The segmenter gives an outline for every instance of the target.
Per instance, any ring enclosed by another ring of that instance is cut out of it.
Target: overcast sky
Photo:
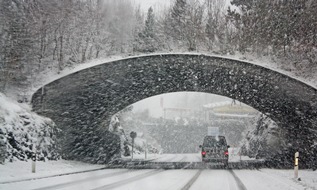
[[[197,92],[178,92],[174,93],[169,93],[151,97],[140,101],[134,104],[133,105],[133,111],[135,112],[139,112],[143,111],[147,109],[149,110],[151,116],[156,117],[158,118],[163,116],[163,108],[185,108],[194,110],[201,109],[203,105],[204,105],[217,102],[232,101],[232,99],[226,97],[220,96],[214,94],[210,94]]]
[[[133,1],[136,5],[140,5],[140,6],[143,11],[147,11],[152,5],[153,9],[157,10],[164,9],[162,8],[169,6],[172,2],[173,4],[174,0],[130,0]],[[225,7],[230,6],[231,6],[230,3],[231,0],[222,0],[226,2],[226,3]]]
[[[173,2],[173,0],[131,0],[134,1],[137,6],[139,4],[142,10],[145,11],[146,11],[152,6],[155,10],[164,8],[165,7],[170,5],[170,2]]]

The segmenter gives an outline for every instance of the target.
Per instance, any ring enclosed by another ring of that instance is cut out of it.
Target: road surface
[[[52,177],[18,182],[10,183],[4,183],[0,184],[0,190],[12,190],[21,189],[26,190],[30,189],[41,190],[75,190],[79,189],[86,190],[96,190],[111,189],[120,190],[124,189],[133,190],[202,190],[208,189],[219,190],[268,190],[292,190],[305,189],[303,186],[289,179],[275,176],[274,174],[270,175],[267,173],[260,170],[235,170],[207,169],[201,170],[181,169],[173,170],[151,169],[136,170],[130,169],[106,169],[102,170],[76,174]]]
[[[67,174],[58,176],[45,177],[20,181],[10,182],[0,182],[0,190],[14,190],[19,189],[26,190],[30,189],[37,190],[75,190],[79,189],[84,190],[102,190],[106,189],[123,190],[201,190],[207,189],[220,190],[268,190],[287,190],[310,189],[298,183],[294,180],[276,175],[276,174],[254,169],[253,170],[245,169],[241,170],[231,169],[173,169],[166,170],[162,169],[124,169],[104,169],[80,173]],[[152,159],[152,162],[199,162],[200,158],[199,154],[181,154],[174,155],[170,154],[168,155],[161,155]]]

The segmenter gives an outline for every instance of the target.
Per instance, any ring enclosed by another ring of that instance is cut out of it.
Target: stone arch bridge
[[[189,91],[211,93],[229,97],[240,101],[267,115],[282,127],[294,131],[293,136],[288,137],[294,139],[294,147],[302,146],[304,139],[310,147],[314,137],[307,138],[307,133],[316,133],[317,127],[317,90],[306,84],[278,72],[253,64],[241,61],[212,56],[192,54],[162,54],[128,58],[106,63],[79,71],[54,81],[44,86],[35,93],[32,98],[33,110],[40,114],[51,118],[63,131],[60,136],[63,152],[69,159],[90,160],[97,162],[106,162],[118,153],[118,149],[112,147],[118,147],[118,137],[106,131],[104,123],[108,124],[113,115],[127,106],[151,96],[172,92]]]

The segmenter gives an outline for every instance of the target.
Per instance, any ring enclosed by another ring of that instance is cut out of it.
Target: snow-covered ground
[[[134,154],[133,156],[133,160],[131,156],[123,157],[122,158],[123,160],[128,161],[135,160],[133,161],[139,160],[143,160],[141,161],[145,160],[148,161],[159,158],[163,155],[157,154],[149,154],[145,155],[145,153],[141,153],[137,154]]]
[[[294,170],[287,170],[265,169],[261,169],[259,170],[236,170],[234,171],[247,188],[248,189],[266,190],[271,189],[275,189],[279,190],[284,189],[293,190],[306,189],[310,189],[314,190],[317,189],[317,171],[307,170],[299,170],[299,176],[302,181],[294,180]]]
[[[36,173],[32,173],[32,161],[24,162],[26,161],[18,161],[5,163],[5,165],[0,165],[0,183],[4,182],[25,180],[29,179],[45,177],[62,174],[69,173],[78,172],[103,168],[106,166],[102,165],[93,165],[75,161],[63,160],[57,160],[59,161],[36,162]]]
[[[0,159],[1,161],[4,157],[8,160],[25,160],[29,159],[31,153],[36,152],[38,159],[52,159],[54,160],[60,157],[56,149],[56,134],[59,130],[51,119],[43,117],[31,111],[31,107],[26,104],[20,104],[10,99],[0,92]]]
[[[96,165],[79,162],[75,161],[63,160],[57,160],[59,161],[36,162],[36,173],[32,173],[31,170],[32,162],[30,161],[26,162],[24,161],[8,162],[3,165],[0,164],[0,183],[6,181],[15,181],[36,178],[40,177],[44,177],[66,173],[78,172],[82,171],[98,169],[106,167],[103,165]],[[200,162],[201,158],[200,153],[194,153],[192,154],[148,154],[146,159],[144,154],[135,154],[133,160],[145,160],[156,162]],[[229,161],[236,162],[240,159],[237,155],[237,149],[232,149],[232,147],[229,151]],[[122,158],[127,161],[131,160],[131,157]],[[246,157],[242,157],[242,160],[249,160],[250,158]]]
[[[232,147],[228,149],[229,155],[229,162],[238,162],[244,160],[255,160],[255,158],[251,158],[247,156],[242,156],[240,153],[240,148],[234,147]]]
[[[0,182],[17,181],[38,178],[53,176],[68,173],[81,172],[83,171],[100,169],[106,167],[103,165],[96,165],[79,162],[75,161],[63,160],[57,160],[59,161],[36,162],[36,173],[31,173],[32,163],[31,161],[26,162],[24,161],[9,162],[4,165],[0,165]],[[201,157],[199,153],[195,153],[193,154],[148,154],[146,160],[144,154],[135,154],[133,160],[145,160],[155,162],[201,162]],[[238,158],[235,149],[231,149],[229,156],[229,161],[234,162],[239,161],[239,156]],[[131,160],[131,157],[122,158],[127,161]],[[246,157],[242,157],[242,160],[249,160],[250,158]]]
[[[61,161],[37,162],[37,173],[31,174],[31,162],[17,162],[0,165],[0,189],[6,190],[25,189],[23,190],[34,189],[63,189],[67,190],[76,189],[107,189],[152,190],[163,190],[167,189],[172,190],[186,188],[196,190],[212,189],[219,190],[240,190],[238,189],[259,190],[313,190],[317,189],[317,171],[305,170],[299,170],[300,181],[293,179],[293,170],[259,169],[261,170],[222,170],[216,169],[194,170],[190,169],[168,170],[147,170],[110,169],[96,170],[102,168],[102,165],[94,165],[71,161],[59,160]],[[84,171],[86,170],[94,170],[93,171],[57,176],[58,174]],[[16,182],[11,182],[19,179],[24,181]],[[179,154],[175,156],[181,158]],[[33,179],[41,177],[41,179]]]
[[[294,177],[294,170],[286,170],[268,169],[261,169],[260,171],[266,175],[271,177],[272,178],[276,178],[274,177],[280,178],[289,179],[296,183],[296,184],[300,184],[302,186],[307,188],[308,189],[312,189],[316,190],[317,188],[317,171],[307,170],[299,170],[299,176],[300,180],[295,180]]]

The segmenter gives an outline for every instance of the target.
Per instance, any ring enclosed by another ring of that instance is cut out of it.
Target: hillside
[[[33,151],[36,152],[37,160],[55,160],[60,158],[59,154],[57,152],[58,148],[58,144],[56,140],[57,133],[60,132],[52,120],[38,115],[32,112],[28,105],[24,104],[20,104],[15,102],[4,95],[0,92],[0,163],[3,163],[4,159],[11,162],[16,160],[20,160],[25,161],[29,159]]]

